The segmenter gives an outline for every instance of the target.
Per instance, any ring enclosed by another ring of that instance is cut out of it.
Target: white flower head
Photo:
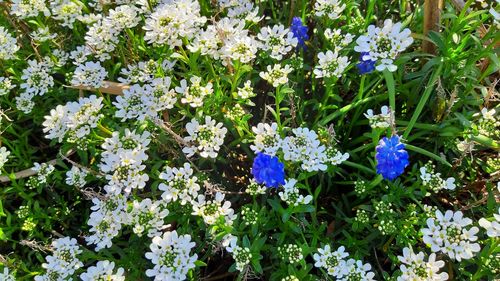
[[[198,152],[201,157],[208,158],[216,158],[219,150],[223,144],[227,129],[223,127],[223,123],[218,123],[209,116],[205,116],[205,124],[200,124],[196,119],[192,119],[189,123],[186,124],[186,130],[189,135],[190,136],[184,137],[184,141],[189,144],[183,148],[183,152],[189,157]]]

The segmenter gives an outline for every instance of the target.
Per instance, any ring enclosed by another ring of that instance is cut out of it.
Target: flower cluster
[[[200,15],[200,6],[198,1],[185,0],[179,1],[167,2],[156,7],[154,12],[146,18],[145,25],[143,28],[146,32],[144,38],[149,44],[166,45],[170,46],[171,48],[181,46],[183,43],[182,39],[192,39],[197,32],[199,27],[206,22],[206,18]]]
[[[34,164],[33,171],[36,172],[36,176],[33,176],[29,178],[28,186],[32,188],[36,188],[44,185],[47,184],[48,179],[49,175],[53,173],[55,170],[55,168],[52,164],[48,163],[42,163],[42,164],[35,162]]]
[[[84,64],[78,65],[74,73],[71,83],[72,85],[98,89],[103,86],[103,82],[106,78],[107,74],[106,70],[101,66],[100,62],[87,62]]]
[[[393,180],[403,173],[405,168],[409,165],[409,155],[405,149],[405,145],[400,142],[400,137],[396,135],[389,138],[385,137],[381,140],[376,148],[377,153],[376,154],[377,164],[376,168],[378,174],[381,174],[384,178],[389,180]]]
[[[397,278],[397,281],[425,280],[432,281],[443,281],[448,280],[449,275],[445,272],[439,273],[440,269],[444,267],[445,264],[444,261],[436,260],[436,255],[437,254],[433,253],[429,256],[427,261],[425,261],[423,252],[420,252],[416,255],[411,248],[405,247],[403,250],[403,256],[398,256],[398,260],[402,263],[400,268],[402,275]]]
[[[341,0],[319,0],[315,2],[315,4],[314,8],[316,16],[326,16],[330,19],[333,20],[338,19],[341,15],[346,6]]]
[[[262,152],[271,155],[276,155],[281,150],[284,160],[294,162],[301,163],[301,168],[307,171],[324,171],[328,168],[326,164],[337,165],[348,159],[349,155],[345,152],[344,154],[332,147],[327,147],[321,143],[316,132],[305,128],[298,128],[292,129],[293,136],[288,136],[282,139],[278,132],[278,127],[276,123],[268,124],[264,123],[260,123],[252,129],[255,134],[254,144],[250,148],[257,153]]]
[[[209,116],[205,116],[205,124],[200,124],[196,119],[192,119],[189,123],[186,124],[186,130],[189,135],[190,136],[184,137],[184,141],[189,144],[183,148],[183,152],[189,157],[193,156],[195,153],[199,153],[200,156],[204,158],[216,158],[219,150],[223,143],[227,130],[222,123],[218,123]]]
[[[84,187],[87,182],[86,183],[86,178],[88,174],[87,170],[83,169],[80,169],[80,168],[76,166],[72,166],[71,170],[67,171],[66,174],[66,184],[80,188]]]
[[[312,200],[313,199],[311,195],[304,196],[299,193],[299,189],[296,186],[297,180],[295,179],[288,179],[283,186],[283,191],[279,192],[279,194],[280,198],[288,204],[293,206],[297,206],[301,204],[309,204]]]
[[[204,195],[198,195],[197,200],[192,202],[193,211],[192,215],[201,216],[206,224],[211,225],[221,222],[226,225],[232,225],[234,220],[236,219],[236,215],[234,214],[234,210],[230,208],[232,204],[228,201],[224,201],[225,195],[221,193],[217,192],[213,200],[207,200]]]
[[[135,200],[132,204],[132,209],[128,213],[127,223],[133,226],[133,232],[139,236],[146,232],[148,237],[153,237],[161,235],[161,230],[165,227],[164,222],[165,217],[169,214],[169,212],[164,205],[164,201],[152,201],[149,197],[139,202],[140,201]]]
[[[105,189],[109,193],[120,194],[123,190],[127,195],[133,189],[143,189],[150,176],[143,172],[146,167],[142,162],[148,159],[146,151],[150,142],[150,133],[145,131],[141,134],[126,129],[124,133],[117,132],[113,132],[111,137],[106,139],[102,145],[103,151],[100,157],[102,157],[100,167],[102,172],[106,174],[105,178],[109,181]]]
[[[190,84],[191,85],[187,86],[187,82],[185,79],[180,81],[180,86],[175,88],[175,91],[183,96],[181,100],[182,103],[188,104],[192,107],[198,107],[202,106],[204,101],[204,97],[211,95],[213,92],[212,83],[208,83],[204,86],[201,85],[201,78],[197,76],[190,77]]]
[[[285,180],[284,164],[279,161],[278,157],[272,156],[262,153],[258,153],[254,160],[252,168],[252,173],[255,179],[256,183],[263,184],[268,187],[277,187],[284,184]]]
[[[354,50],[364,54],[361,61],[365,61],[369,60],[377,62],[376,69],[379,71],[386,69],[392,72],[397,71],[397,66],[393,64],[398,54],[402,52],[413,43],[413,39],[411,36],[411,31],[407,28],[401,31],[402,23],[394,23],[389,19],[384,21],[384,25],[382,29],[373,25],[369,25],[367,35],[360,36],[356,41],[357,45]]]
[[[104,248],[110,248],[112,245],[112,239],[117,236],[123,225],[127,223],[127,215],[126,211],[127,207],[127,203],[126,198],[122,195],[109,195],[104,198],[98,198],[96,197],[92,199],[93,206],[91,208],[92,212],[87,223],[91,228],[89,230],[92,234],[86,237],[87,244],[96,244],[95,250],[98,251]]]
[[[270,57],[271,57],[277,60],[282,60],[283,56],[290,52],[293,48],[297,46],[298,40],[290,30],[282,25],[276,25],[272,27],[263,27],[257,37],[262,43],[261,48],[266,51],[270,51]]]
[[[267,72],[263,72],[265,71],[259,73],[260,77],[265,80],[269,83],[273,85],[275,88],[288,83],[288,74],[290,74],[293,70],[293,68],[289,65],[285,65],[285,67],[283,67],[279,64],[275,64],[272,68],[270,64],[267,67]]]
[[[92,128],[96,128],[101,117],[103,116],[100,112],[102,105],[103,97],[98,98],[94,95],[89,97],[80,98],[78,102],[69,102],[64,105],[59,105],[50,111],[50,116],[45,116],[45,120],[42,125],[44,126],[43,133],[48,133],[45,138],[52,139],[57,139],[61,143],[65,137],[71,142],[80,143],[84,137],[90,134]]]
[[[438,252],[440,251],[446,254],[451,258],[460,261],[463,259],[471,259],[476,253],[480,251],[480,247],[478,243],[474,243],[477,239],[476,233],[480,230],[476,227],[466,228],[468,225],[472,224],[472,220],[463,216],[461,211],[454,212],[450,210],[446,211],[444,215],[439,209],[435,214],[435,218],[432,217],[427,219],[427,228],[423,228],[421,231],[423,234],[423,241],[430,246],[433,252]]]
[[[388,106],[382,106],[381,109],[381,113],[379,114],[374,114],[374,112],[372,109],[366,110],[368,111],[364,114],[367,119],[368,119],[370,127],[374,129],[383,129],[388,128],[392,125],[393,121],[393,118],[392,113]]]
[[[161,236],[157,236],[153,237],[150,247],[151,252],[147,252],[145,255],[155,266],[151,269],[146,270],[146,275],[149,277],[154,277],[154,281],[175,280],[185,280],[189,270],[195,267],[195,262],[198,258],[197,254],[191,255],[189,254],[196,244],[191,241],[191,235],[179,235],[175,230],[171,232],[166,232]]]
[[[19,47],[15,38],[2,26],[0,26],[0,60],[6,60],[13,59],[15,55],[15,54],[19,49]]]
[[[349,64],[350,63],[348,57],[344,56],[339,56],[338,52],[333,52],[329,50],[324,53],[322,52],[318,53],[318,63],[315,68],[314,71],[316,78],[320,78],[324,77],[326,78],[335,77],[340,78]]]
[[[175,167],[173,168],[167,166],[164,172],[160,173],[159,178],[165,181],[159,184],[158,189],[163,191],[162,197],[167,203],[179,201],[183,206],[187,203],[192,203],[197,197],[200,190],[200,186],[198,183],[198,178],[195,176],[193,176],[193,170],[188,162],[186,163],[180,168]]]
[[[245,267],[249,265],[253,256],[248,247],[243,247],[238,245],[237,242],[237,237],[231,236],[233,235],[229,235],[224,239],[223,243],[227,252],[231,253],[232,256],[235,261],[236,267],[237,270],[242,271],[246,268]]]
[[[291,264],[299,262],[304,258],[302,251],[302,250],[298,245],[294,244],[285,244],[285,245],[278,247],[278,255],[284,260],[288,263],[292,263]]]
[[[345,259],[350,255],[345,251],[345,247],[341,246],[336,251],[332,252],[330,246],[327,245],[323,248],[319,248],[317,254],[316,252],[313,256],[315,262],[314,266],[318,268],[324,268],[330,276],[334,277],[338,280],[360,280],[367,281],[374,280],[374,273],[370,271],[372,266],[369,263],[363,264],[361,260]]]
[[[441,173],[435,173],[435,167],[432,162],[428,162],[427,164],[420,168],[420,178],[424,187],[428,190],[430,190],[434,192],[438,192],[443,189],[450,190],[456,189],[455,178],[451,177],[444,179],[441,177]]]
[[[177,100],[176,92],[170,88],[171,82],[171,77],[165,77],[161,78],[150,79],[147,84],[142,85],[136,84],[132,85],[129,89],[124,90],[123,96],[118,96],[113,104],[119,109],[115,112],[115,116],[120,118],[124,121],[128,119],[135,119],[143,122],[146,119],[156,120],[158,113],[164,110],[173,108]]]
[[[46,256],[46,262],[42,266],[48,271],[43,275],[39,275],[34,278],[35,281],[58,280],[64,280],[72,276],[75,271],[76,270],[83,266],[83,264],[77,257],[82,251],[75,238],[65,237],[53,241],[52,244],[53,251],[52,255]]]
[[[125,281],[124,271],[121,267],[114,271],[115,263],[107,260],[102,261],[98,261],[96,265],[88,268],[87,271],[81,274],[80,277],[82,281],[106,280],[113,281]]]

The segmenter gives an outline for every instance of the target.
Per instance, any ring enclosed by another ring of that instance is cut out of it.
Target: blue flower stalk
[[[376,67],[375,66],[376,61],[371,59],[365,58],[365,56],[369,56],[369,53],[365,52],[362,52],[360,56],[360,62],[356,65],[358,69],[360,74],[365,74],[370,73],[375,70]]]
[[[284,164],[279,161],[278,157],[262,153],[258,153],[253,163],[252,169],[252,173],[257,183],[261,184],[265,184],[269,188],[273,187],[276,188],[285,184],[285,177]]]
[[[382,175],[384,179],[393,180],[402,174],[407,166],[409,165],[409,157],[408,153],[405,149],[405,145],[400,142],[400,137],[396,135],[389,138],[385,137],[379,141],[379,143],[376,149],[376,157],[377,163],[376,167],[377,173]]]
[[[297,17],[293,17],[291,25],[289,30],[293,33],[293,37],[297,38],[298,42],[297,46],[297,50],[299,48],[306,49],[305,40],[306,42],[309,38],[308,33],[307,35],[308,30],[307,26],[303,25],[301,18]]]

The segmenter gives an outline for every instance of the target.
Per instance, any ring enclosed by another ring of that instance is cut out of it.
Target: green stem
[[[343,164],[344,164],[351,167],[356,168],[359,170],[365,171],[366,172],[370,174],[376,174],[375,171],[374,171],[371,169],[362,165],[352,162],[348,161],[344,161]]]
[[[394,78],[392,72],[391,72],[386,69],[386,70],[383,71],[383,74],[385,78],[387,85],[388,92],[389,96],[389,102],[392,113],[395,117],[396,107],[396,97],[395,99],[396,94],[395,89],[395,85]]]
[[[97,126],[101,131],[110,136],[112,136],[112,132],[108,129],[102,125],[100,124],[97,125]]]
[[[442,69],[442,64],[439,64],[438,68],[436,69],[428,83],[423,95],[420,100],[415,111],[414,112],[412,117],[403,135],[403,139],[406,139],[409,135],[411,131],[422,111],[434,88],[434,86],[438,79]]]
[[[450,167],[452,167],[452,165],[444,159],[435,154],[430,152],[426,150],[409,144],[405,144],[405,146],[407,149],[418,153],[429,157],[446,165]]]

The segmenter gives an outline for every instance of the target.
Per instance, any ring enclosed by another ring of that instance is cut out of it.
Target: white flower
[[[238,4],[228,8],[227,17],[232,18],[236,18],[243,19],[248,22],[258,23],[263,17],[264,16],[260,17],[258,15],[259,9],[258,7],[254,7],[254,4],[248,0],[240,0],[235,4]]]
[[[222,219],[223,223],[227,225],[231,225],[236,217],[234,214],[234,210],[230,208],[232,204],[228,201],[224,201],[224,194],[217,192],[215,196],[214,200],[207,201],[205,195],[198,195],[197,201],[192,202],[193,211],[193,215],[201,216],[204,220],[206,224],[211,225],[215,224]]]
[[[267,72],[260,72],[259,74],[261,78],[262,78],[271,84],[275,87],[285,84],[288,82],[288,74],[292,72],[294,70],[289,65],[285,65],[283,69],[280,64],[275,64],[272,68],[269,64],[267,67]]]
[[[444,189],[451,190],[456,189],[455,178],[450,177],[444,180],[441,176],[441,173],[435,173],[434,166],[430,160],[427,164],[420,168],[420,177],[422,181],[422,185],[426,188],[434,192],[438,192]],[[426,194],[429,195],[431,194]]]
[[[142,236],[143,232],[147,232],[147,237],[152,237],[161,235],[161,231],[165,226],[164,219],[169,213],[168,209],[163,206],[161,201],[157,201],[153,202],[151,199],[147,198],[139,202],[137,200],[133,201],[132,210],[128,214],[128,224],[133,225],[133,230],[138,236]]]
[[[87,61],[87,57],[91,54],[91,50],[88,46],[84,45],[82,46],[77,46],[75,50],[70,52],[70,58],[75,65],[80,65],[86,62]]]
[[[82,86],[90,88],[98,89],[103,86],[103,83],[107,75],[107,72],[104,67],[101,66],[100,62],[87,62],[83,65],[78,65],[73,75],[72,79],[71,84],[77,86]]]
[[[187,86],[187,82],[184,78],[180,83],[180,86],[175,88],[175,91],[183,96],[180,102],[189,104],[192,107],[199,107],[203,105],[204,99],[205,97],[213,94],[212,83],[208,82],[205,87],[201,85],[201,78],[197,76],[190,77],[191,86]]]
[[[175,168],[166,167],[165,171],[160,174],[159,178],[165,180],[167,183],[160,183],[158,189],[163,191],[162,198],[168,203],[174,201],[180,200],[180,204],[184,205],[189,202],[190,203],[197,198],[198,193],[200,189],[200,186],[197,181],[198,181],[197,177],[193,175],[193,170],[188,162],[186,163],[180,168],[173,167]]]
[[[20,48],[17,44],[16,38],[15,38],[2,26],[0,26],[0,60],[7,60],[15,58],[15,54],[19,49]]]
[[[49,65],[45,62],[38,62],[34,60],[29,60],[28,63],[29,66],[23,70],[23,74],[21,78],[24,82],[20,85],[21,89],[25,89],[26,93],[30,93],[35,95],[39,95],[41,96],[48,92],[50,87],[54,86],[54,81],[50,73],[51,69]]]
[[[373,110],[372,109],[368,109],[366,113],[364,115],[368,120],[371,128],[376,129],[380,128],[382,129],[389,128],[391,125],[392,119],[391,118],[392,113],[388,106],[382,106],[381,109],[381,113],[375,115]]]
[[[198,258],[197,254],[190,256],[191,249],[195,247],[195,243],[191,241],[191,235],[183,235],[179,236],[175,230],[174,231],[164,233],[163,236],[157,236],[153,238],[150,246],[151,252],[146,252],[145,257],[150,260],[154,265],[153,269],[146,270],[146,275],[149,277],[154,277],[154,281],[185,280],[189,270],[195,268],[195,262]]]
[[[412,44],[413,40],[411,36],[411,32],[408,28],[401,30],[403,24],[399,23],[394,24],[390,19],[384,21],[384,25],[382,29],[371,24],[368,28],[368,34],[360,36],[356,41],[357,45],[354,50],[361,53],[367,53],[369,54],[364,56],[364,60],[368,59],[379,62],[375,69],[381,71],[387,69],[392,72],[398,68],[393,63],[399,53],[403,52],[408,47]]]
[[[102,200],[98,198],[93,198],[91,202],[95,205],[91,207],[92,212],[87,223],[91,227],[89,232],[93,233],[85,238],[88,244],[95,244],[96,246],[95,250],[98,251],[104,248],[108,248],[112,246],[112,239],[118,235],[121,229],[123,224],[127,223],[126,204],[126,198],[122,195],[111,195],[106,197]]]
[[[45,3],[45,0],[32,0],[28,1],[22,0],[12,0],[10,11],[11,14],[16,16],[21,19],[25,19],[31,17],[36,17],[39,13],[43,13],[46,17],[50,16],[50,12]]]
[[[493,214],[493,221],[490,221],[485,218],[481,218],[479,221],[479,225],[484,228],[485,228],[487,232],[486,232],[489,237],[500,237],[500,207],[498,210],[498,214]]]
[[[58,278],[65,279],[72,276],[76,270],[83,266],[83,263],[77,257],[82,251],[77,243],[76,239],[68,237],[65,237],[54,240],[52,243],[53,252],[52,255],[46,256],[46,263],[42,264],[42,267],[46,269],[47,271],[46,275],[38,276],[34,277],[36,281],[41,280],[47,280],[46,278],[54,276],[57,276]],[[53,279],[47,279],[52,281]]]
[[[3,273],[0,273],[0,280],[7,281],[16,281],[15,277],[9,272],[9,268],[8,267],[4,267]]]
[[[7,77],[1,77],[0,75],[0,96],[5,95],[9,93],[11,89],[15,88],[15,85],[13,85],[11,79]]]
[[[256,153],[261,152],[274,156],[281,147],[281,137],[277,131],[278,127],[277,123],[267,124],[269,123],[260,123],[256,126],[252,127],[252,130],[255,134],[254,144],[249,147]]]
[[[337,52],[333,52],[329,50],[325,53],[321,52],[318,55],[318,65],[315,66],[314,73],[317,78],[325,77],[327,78],[335,76],[336,77],[341,77],[343,73],[349,64],[350,63],[348,57],[344,56],[339,56]]]
[[[345,250],[344,246],[339,247],[336,251],[332,252],[331,251],[330,245],[327,245],[323,248],[317,248],[318,253],[315,253],[313,256],[315,262],[314,266],[318,268],[323,268],[327,270],[328,274],[334,277],[338,278],[342,277],[344,270],[343,265],[345,262],[345,258],[349,256],[349,255]]]
[[[180,46],[183,44],[183,38],[190,39],[197,33],[199,27],[206,22],[206,18],[200,15],[200,6],[198,1],[186,0],[177,0],[179,1],[168,2],[156,8],[154,12],[146,19],[145,26],[142,28],[146,31],[144,39],[149,44],[167,45],[172,48]]]
[[[420,252],[416,255],[411,248],[405,247],[403,250],[403,256],[398,256],[399,261],[402,263],[400,268],[402,275],[397,278],[397,281],[411,281],[418,280],[439,281],[443,281],[448,280],[448,274],[445,272],[439,273],[440,269],[444,267],[445,264],[444,261],[436,260],[436,253],[429,255],[428,261],[425,261],[423,252]]]
[[[326,163],[330,161],[334,162],[332,156],[336,157],[332,154],[327,155],[327,150],[325,146],[321,144],[315,131],[310,130],[307,128],[296,128],[292,130],[294,136],[288,136],[282,140],[281,145],[285,160],[302,163],[301,168],[307,171],[325,171],[327,167]]]
[[[86,183],[85,177],[89,174],[88,173],[85,169],[80,169],[76,166],[72,166],[71,170],[67,171],[66,176],[66,184],[74,186],[78,188],[83,188]]]
[[[126,28],[132,28],[138,25],[141,19],[138,15],[138,10],[135,6],[129,5],[121,5],[109,11],[109,16],[107,17],[115,29],[122,30]]]
[[[298,39],[294,37],[292,32],[287,28],[280,24],[278,25],[274,25],[272,28],[267,26],[262,28],[260,32],[257,37],[262,43],[261,49],[271,52],[270,56],[275,59],[280,60],[294,48],[298,44]]]
[[[77,1],[65,0],[51,0],[51,10],[53,14],[53,17],[55,20],[62,21],[61,26],[67,27],[71,29],[73,28],[73,24],[77,19],[78,17],[82,15],[82,11],[84,6],[81,2]]]
[[[0,169],[2,169],[5,164],[8,160],[8,156],[12,153],[6,149],[8,148],[2,146],[0,149]]]
[[[196,119],[192,119],[189,123],[186,124],[186,130],[190,136],[184,137],[184,140],[190,144],[183,148],[183,152],[190,158],[195,152],[199,153],[201,157],[208,158],[206,157],[216,158],[220,148],[223,144],[227,129],[223,127],[223,123],[218,123],[214,120],[212,120],[210,116],[205,116],[205,124],[200,124]]]
[[[22,94],[16,97],[15,96],[16,105],[17,109],[18,109],[24,113],[27,114],[29,114],[32,110],[35,104],[32,100],[35,94],[31,93],[23,92],[25,93],[20,93]]]
[[[344,4],[339,0],[316,0],[314,8],[316,16],[320,17],[324,15],[333,20],[338,19],[345,8],[347,6]]]
[[[446,254],[451,258],[460,261],[463,259],[469,259],[473,257],[475,253],[480,251],[480,247],[478,243],[472,243],[478,239],[475,235],[480,230],[476,227],[472,227],[466,230],[466,226],[472,224],[472,220],[468,218],[463,218],[463,213],[459,211],[455,212],[448,210],[444,214],[437,210],[435,214],[436,218],[427,218],[427,228],[423,228],[421,231],[423,234],[423,241],[430,246],[433,252],[438,252],[440,251]]]
[[[157,114],[156,113],[154,105],[154,96],[152,92],[152,87],[147,85],[143,86],[138,84],[134,84],[129,88],[124,90],[122,96],[117,96],[116,101],[112,103],[114,104],[118,110],[114,113],[116,117],[121,117],[123,121],[130,119],[136,119],[143,122],[147,118],[155,118]]]
[[[96,265],[88,268],[87,271],[81,274],[80,277],[82,281],[97,281],[101,280],[112,281],[125,281],[124,270],[123,268],[118,268],[114,274],[115,263],[107,260],[103,261],[98,261]]]
[[[342,273],[343,277],[338,279],[340,281],[361,280],[359,281],[374,281],[375,274],[370,271],[372,266],[368,263],[363,264],[361,260],[350,259],[342,264]]]
[[[90,26],[85,36],[85,40],[86,44],[92,52],[100,61],[104,61],[112,57],[108,54],[114,51],[119,41],[119,31],[115,27],[111,21],[105,19],[101,20]]]
[[[51,34],[49,28],[47,27],[41,27],[34,31],[29,35],[33,38],[33,40],[40,42],[43,42],[51,40],[57,37],[57,34]]]
[[[266,186],[262,184],[258,184],[254,178],[250,179],[250,182],[247,187],[245,191],[247,193],[254,196],[256,195],[265,194],[267,190],[267,188]]]
[[[255,40],[253,36],[242,35],[238,36],[231,36],[229,40],[227,40],[223,46],[220,51],[221,57],[238,61],[245,64],[251,62],[256,56],[258,49],[260,46],[259,42]],[[226,59],[222,64],[227,65]]]
[[[355,36],[349,33],[342,34],[342,30],[340,29],[332,29],[328,28],[324,30],[324,34],[325,38],[333,45],[334,45],[334,52],[339,52],[353,41],[354,37]]]
[[[299,189],[294,185],[298,182],[297,181],[296,179],[290,179],[286,181],[285,185],[283,185],[284,190],[280,192],[279,193],[280,198],[288,204],[290,205],[297,206],[302,204],[304,205],[309,204],[312,200],[313,199],[311,195],[304,196],[299,193]]]
[[[252,86],[251,87],[251,82],[252,81],[248,80],[244,83],[244,86],[239,88],[238,89],[237,94],[238,98],[244,99],[248,99],[255,96],[254,90]],[[1,79],[0,82],[1,84]]]
[[[105,189],[108,193],[119,193],[123,191],[128,194],[133,189],[143,189],[150,177],[142,171],[147,167],[141,163],[149,158],[146,152],[150,139],[149,140],[150,133],[145,131],[141,134],[126,129],[124,135],[114,131],[111,138],[106,139],[102,146],[105,150],[101,155],[102,157],[100,167],[102,172],[106,173],[106,178],[109,182]]]

